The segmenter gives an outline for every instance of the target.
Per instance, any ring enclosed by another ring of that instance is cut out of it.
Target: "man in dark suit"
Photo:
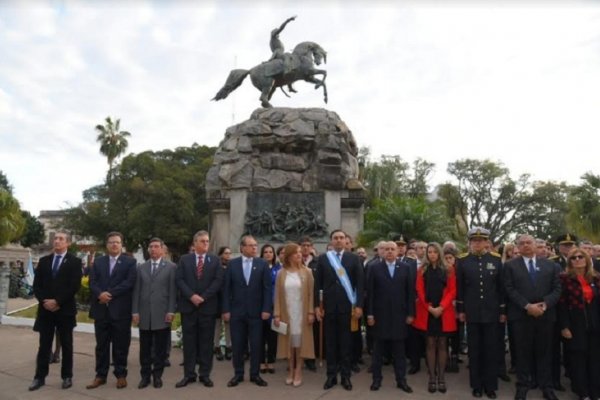
[[[81,260],[67,251],[70,244],[70,235],[64,231],[57,231],[53,240],[53,253],[41,258],[34,276],[33,288],[34,294],[39,303],[34,328],[39,334],[39,347],[37,355],[36,370],[33,382],[29,387],[30,391],[36,390],[45,384],[45,378],[48,374],[50,358],[55,329],[61,339],[63,356],[61,368],[62,388],[66,389],[72,387],[73,365],[73,329],[76,324],[76,306],[75,295],[80,288],[82,273]]]
[[[327,344],[326,356],[327,362],[327,379],[324,385],[324,389],[329,389],[337,384],[338,366],[341,373],[341,383],[345,390],[352,390],[352,385],[350,380],[351,334],[351,319],[358,326],[358,321],[362,316],[362,308],[364,292],[364,272],[358,256],[344,249],[346,241],[346,234],[340,229],[331,232],[330,236],[332,249],[318,258],[315,282],[315,312],[318,321],[324,320],[325,340]],[[324,313],[322,313],[317,302],[319,290],[323,290],[324,308]]]
[[[182,256],[177,267],[176,278],[176,283],[179,290],[178,307],[181,314],[184,358],[184,377],[176,384],[177,388],[183,387],[196,380],[195,365],[199,362],[199,381],[207,387],[211,387],[214,385],[210,377],[212,369],[213,347],[216,317],[219,310],[219,293],[221,289],[225,270],[222,267],[219,257],[208,252],[209,244],[209,232],[201,230],[195,234],[193,240],[194,252]]]
[[[148,248],[150,259],[138,267],[136,283],[133,294],[132,313],[133,323],[139,326],[141,379],[138,388],[142,389],[148,386],[152,376],[154,388],[162,387],[162,376],[167,352],[168,336],[172,333],[170,328],[175,312],[176,299],[175,272],[176,268],[175,264],[164,259],[163,241],[158,238],[152,238],[149,243]]]
[[[551,400],[558,400],[552,389],[551,368],[551,353],[552,339],[550,334],[553,330],[556,319],[556,305],[560,299],[561,287],[559,279],[559,265],[548,260],[537,258],[535,254],[535,239],[529,235],[520,235],[517,240],[517,245],[521,256],[508,261],[505,265],[504,275],[506,291],[509,300],[508,307],[508,319],[513,322],[518,355],[517,361],[517,392],[514,400],[522,400],[526,399],[534,364],[536,372],[537,382],[543,392],[544,399]]]
[[[467,323],[467,335],[469,362],[469,379],[473,397],[482,398],[484,390],[488,398],[495,399],[498,386],[498,351],[492,351],[498,348],[498,323],[506,320],[504,287],[503,285],[501,256],[497,253],[487,251],[490,233],[486,228],[474,227],[468,231],[469,247],[469,253],[459,255],[457,259],[457,307],[460,321]]]
[[[118,232],[111,232],[106,236],[108,254],[95,259],[90,274],[91,307],[89,315],[94,321],[96,344],[95,352],[96,360],[96,377],[86,388],[93,389],[106,383],[110,362],[112,345],[112,362],[114,366],[114,374],[117,379],[116,388],[121,389],[127,387],[127,361],[131,337],[132,307],[132,297],[137,275],[136,260],[122,253],[123,235]]]
[[[375,391],[380,389],[382,378],[381,368],[383,350],[387,343],[391,348],[394,361],[394,368],[397,387],[408,393],[413,393],[406,381],[405,339],[408,333],[408,327],[413,321],[415,315],[416,277],[409,265],[397,260],[397,245],[393,242],[385,242],[384,247],[384,260],[378,264],[372,266],[369,273],[368,284],[369,301],[367,312],[367,324],[373,328],[373,333],[375,338],[372,369],[373,376],[370,390]]]
[[[259,374],[262,338],[263,321],[269,319],[272,306],[272,292],[271,271],[266,261],[257,257],[258,249],[257,241],[250,235],[242,237],[240,247],[242,256],[231,260],[225,273],[223,288],[223,321],[230,321],[233,355],[234,377],[227,383],[228,387],[237,386],[244,378],[244,351],[248,342],[250,346],[250,381],[259,386],[267,386],[267,382],[262,379]]]

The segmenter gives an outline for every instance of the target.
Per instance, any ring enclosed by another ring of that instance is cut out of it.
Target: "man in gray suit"
[[[139,267],[133,295],[132,312],[133,323],[139,326],[140,338],[140,350],[141,380],[137,388],[143,389],[149,385],[151,376],[153,377],[153,387],[158,388],[162,387],[162,377],[166,355],[168,337],[171,333],[170,325],[174,317],[176,302],[176,290],[175,279],[176,265],[164,259],[163,241],[158,238],[151,238],[148,248],[150,259]],[[154,347],[154,357],[151,355]]]
[[[538,383],[546,400],[558,400],[552,389],[551,374],[551,357],[552,333],[556,318],[556,306],[560,298],[561,288],[559,278],[560,266],[549,260],[536,257],[535,246],[535,239],[529,235],[520,235],[517,240],[520,256],[507,262],[504,268],[504,276],[506,291],[509,300],[508,305],[508,320],[513,323],[518,356],[517,361],[517,391],[514,400],[525,400],[530,386],[530,379],[535,368]]]

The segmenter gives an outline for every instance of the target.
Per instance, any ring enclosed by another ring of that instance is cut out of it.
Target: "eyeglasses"
[[[586,258],[582,255],[573,255],[575,256],[571,256],[569,259],[573,261],[574,260],[584,259]]]

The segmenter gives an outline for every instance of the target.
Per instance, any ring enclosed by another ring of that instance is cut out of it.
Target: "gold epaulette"
[[[409,258],[415,260],[416,260],[416,257],[411,256],[407,255],[404,257]]]
[[[490,254],[493,256],[500,258],[502,257],[499,253],[491,251]]]
[[[556,260],[560,258],[558,255],[554,255],[554,256],[547,258],[550,260]]]
[[[467,252],[465,252],[460,254],[456,257],[459,258],[464,258],[470,254]]]

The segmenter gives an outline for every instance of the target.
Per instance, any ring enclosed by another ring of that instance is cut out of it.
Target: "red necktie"
[[[197,279],[201,279],[203,273],[204,261],[204,256],[200,255],[198,259],[197,270]]]

